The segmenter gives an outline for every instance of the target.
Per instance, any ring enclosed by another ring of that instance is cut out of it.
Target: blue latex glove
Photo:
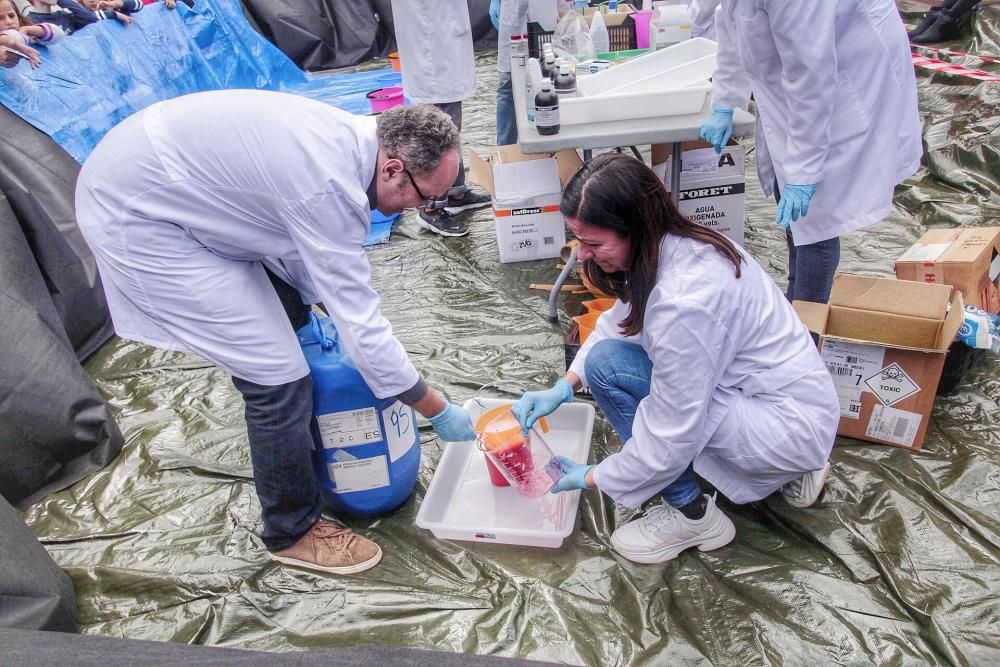
[[[569,382],[563,378],[558,381],[549,389],[541,391],[526,392],[512,407],[512,412],[517,420],[526,434],[537,420],[551,413],[564,403],[573,402],[573,389]]]
[[[593,466],[585,464],[578,464],[565,457],[557,455],[555,458],[559,463],[562,470],[562,475],[550,491],[550,493],[556,493],[578,489],[588,489],[585,479],[588,472]]]
[[[702,123],[700,130],[700,137],[713,145],[717,154],[721,152],[731,137],[733,130],[733,109],[726,109],[714,108],[710,116]]]
[[[439,439],[448,442],[456,442],[475,441],[476,435],[470,417],[466,410],[449,402],[441,412],[428,419]]]
[[[778,206],[775,220],[776,224],[786,229],[794,222],[808,213],[810,201],[816,190],[816,184],[802,185],[785,184]]]
[[[500,4],[501,0],[491,0],[489,7],[489,17],[494,28],[499,31],[500,9]]]

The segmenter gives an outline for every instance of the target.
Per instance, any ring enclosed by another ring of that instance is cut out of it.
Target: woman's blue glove
[[[550,493],[555,493],[580,489],[585,489],[590,488],[586,483],[586,476],[588,472],[593,466],[585,464],[578,464],[565,457],[557,455],[555,458],[559,463],[563,474],[550,491]]]
[[[441,412],[428,419],[439,439],[448,442],[456,442],[475,441],[476,435],[470,417],[466,410],[449,402]]]
[[[800,185],[785,184],[778,206],[775,220],[776,224],[786,229],[794,222],[807,214],[810,201],[816,190],[816,184]]]
[[[733,109],[723,109],[715,108],[707,119],[702,124],[700,130],[700,137],[713,145],[717,154],[721,152],[728,142],[732,135],[733,129]]]
[[[526,434],[537,420],[551,413],[564,403],[570,403],[573,399],[573,389],[569,382],[563,378],[556,382],[550,389],[525,393],[512,407],[512,412],[517,420]]]
[[[489,17],[494,28],[499,31],[500,9],[500,0],[491,0],[489,7]]]

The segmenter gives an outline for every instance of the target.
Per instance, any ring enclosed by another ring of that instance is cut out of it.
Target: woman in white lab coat
[[[717,16],[718,62],[714,78],[714,109],[700,133],[720,151],[731,134],[733,108],[747,108],[752,92],[757,110],[756,138],[758,175],[765,192],[779,198],[776,222],[785,228],[789,257],[787,298],[827,302],[840,253],[839,236],[876,223],[891,212],[895,186],[918,170],[922,149],[915,80],[905,29],[893,0],[723,0]]]
[[[808,332],[779,290],[754,259],[718,233],[690,222],[676,210],[660,180],[643,163],[625,155],[605,154],[584,165],[566,186],[560,209],[578,240],[584,270],[596,286],[620,300],[601,316],[564,377],[548,390],[526,393],[513,408],[524,428],[573,398],[574,391],[588,386],[605,416],[625,443],[620,450],[593,466],[561,459],[563,474],[554,491],[596,487],[626,507],[636,508],[659,493],[666,501],[613,532],[611,545],[626,558],[643,563],[669,561],[686,548],[715,549],[730,543],[736,533],[733,524],[699,486],[695,472],[735,503],[753,502],[780,490],[790,505],[807,508],[817,499],[830,469],[828,461],[840,415],[835,388]]]
[[[467,0],[392,0],[393,24],[402,70],[404,92],[410,101],[417,104],[433,104],[449,115],[460,131],[462,126],[462,102],[475,93],[475,66],[472,35]],[[489,196],[468,189],[465,179],[465,170],[460,156],[460,169],[455,181],[445,196],[435,200],[433,205],[421,208],[417,221],[424,229],[443,236],[463,236],[469,232],[465,223],[454,217],[454,213],[486,206],[490,203]]]

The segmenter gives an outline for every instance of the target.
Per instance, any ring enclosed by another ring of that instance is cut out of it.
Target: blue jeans
[[[652,370],[652,363],[643,348],[637,344],[615,339],[605,339],[596,344],[586,358],[586,379],[598,405],[621,439],[626,442],[632,437],[632,427],[639,402],[649,394]],[[701,495],[701,490],[690,464],[676,480],[667,485],[660,493],[670,507],[679,508],[695,500]],[[667,442],[660,446],[670,446]]]
[[[518,136],[512,88],[512,80],[510,72],[499,72],[498,84],[496,98],[496,146],[514,144],[518,143]]]
[[[831,293],[833,278],[839,263],[840,255],[840,238],[836,237],[808,245],[795,246],[790,228],[786,233],[786,242],[788,250],[788,275],[786,297],[789,301],[799,300],[822,303],[827,303]],[[776,180],[774,186],[775,201],[780,203],[780,188]]]
[[[236,377],[231,380],[243,397],[256,491],[261,504],[264,527],[262,539],[268,551],[279,551],[291,546],[317,522],[324,508],[318,479],[313,464],[314,442],[311,427],[313,416],[312,377],[308,375],[298,380],[278,386],[261,385]],[[297,330],[307,323],[310,307],[304,304],[296,289],[265,268],[267,274],[293,328]]]

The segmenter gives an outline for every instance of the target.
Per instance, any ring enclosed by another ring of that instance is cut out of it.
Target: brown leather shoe
[[[321,519],[301,538],[293,545],[287,549],[269,554],[271,559],[289,565],[336,574],[353,574],[372,568],[380,561],[382,554],[380,547],[374,542],[354,533],[350,529],[329,521]]]

